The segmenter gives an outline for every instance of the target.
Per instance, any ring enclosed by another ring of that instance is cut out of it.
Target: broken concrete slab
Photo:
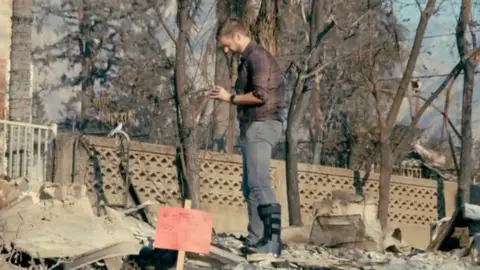
[[[122,269],[123,263],[124,263],[123,258],[123,256],[118,256],[116,257],[104,258],[103,260],[107,269],[108,270],[115,270]]]
[[[365,245],[365,228],[360,215],[336,215],[332,216],[316,216],[309,239],[309,244],[332,247],[361,248]]]
[[[155,236],[155,230],[152,226],[133,217],[127,216],[122,212],[107,207],[107,216],[97,217],[94,213],[90,201],[86,195],[85,188],[69,187],[47,184],[42,186],[32,185],[23,187],[23,192],[0,212],[0,224],[4,229],[0,234],[0,242],[7,250],[14,248],[30,255],[35,258],[55,258],[60,261],[64,260],[64,269],[78,269],[97,261],[112,258],[117,260],[114,264],[118,265],[118,258],[128,255],[141,255],[139,251],[148,249],[155,253],[152,246],[143,246],[139,243],[151,243]],[[211,245],[210,254],[202,256],[215,265],[236,265],[247,261],[243,257]]]
[[[0,209],[4,208],[11,202],[21,194],[21,193],[15,183],[9,181],[1,180],[0,178]]]
[[[311,232],[311,226],[302,226],[300,227],[290,227],[282,228],[281,235],[282,242],[286,244],[299,244],[303,243],[304,244],[308,243],[310,234]]]
[[[393,233],[400,228],[389,227],[385,231],[381,229],[380,223],[377,217],[378,201],[372,197],[367,195],[363,197],[347,191],[339,190],[332,191],[332,198],[328,198],[314,204],[315,219],[320,216],[325,217],[336,217],[347,216],[352,217],[356,215],[359,215],[362,221],[364,229],[363,245],[362,246],[364,250],[371,251],[385,251],[387,248],[392,249],[392,245],[399,245],[393,249],[398,250],[402,250],[409,249],[407,244],[401,239],[388,239],[393,237]]]
[[[465,203],[463,206],[463,214],[465,219],[476,221],[480,221],[480,205]]]
[[[130,254],[136,254],[140,250],[142,246],[135,242],[124,242],[120,243],[115,243],[99,249],[93,250],[69,260],[69,262],[63,264],[65,270],[73,270],[80,269],[93,263],[100,260],[112,258],[116,258],[124,256]],[[120,269],[119,267],[115,269]]]
[[[5,229],[0,232],[0,239],[3,246],[8,249],[12,245],[36,258],[54,258],[75,257],[96,249],[120,242],[139,242],[135,232],[146,230],[149,226],[133,218],[126,217],[122,214],[112,209],[108,209],[110,215],[101,218],[94,216],[89,199],[85,197],[64,203],[54,199],[40,200],[33,195],[24,197],[9,207],[1,210],[0,225]]]
[[[247,261],[244,257],[238,255],[231,252],[226,251],[212,245],[210,247],[210,251],[209,256],[222,262],[226,264],[232,264],[236,265]]]

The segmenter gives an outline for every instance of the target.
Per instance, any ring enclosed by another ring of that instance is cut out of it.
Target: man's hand
[[[231,95],[227,90],[220,86],[215,86],[211,91],[209,95],[211,99],[212,98],[217,99],[226,102],[230,102],[230,99]]]

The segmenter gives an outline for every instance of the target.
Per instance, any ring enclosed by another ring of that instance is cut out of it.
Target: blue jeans
[[[247,203],[249,221],[248,226],[248,232],[247,241],[253,244],[257,243],[263,236],[263,223],[256,208],[260,205],[277,203],[277,201],[271,185],[269,172],[272,149],[278,142],[282,133],[282,123],[275,120],[268,120],[264,121],[256,121],[251,124],[241,137],[243,166],[242,191]]]

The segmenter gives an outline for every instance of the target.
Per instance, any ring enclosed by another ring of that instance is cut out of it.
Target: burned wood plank
[[[458,247],[458,242],[456,247],[452,247],[456,245],[452,243],[451,239],[457,228],[463,228],[467,225],[463,217],[463,212],[461,209],[457,209],[454,213],[451,218],[446,224],[442,225],[439,231],[438,235],[429,245],[426,249],[427,252],[438,251],[436,250],[446,251],[450,250],[454,248]]]

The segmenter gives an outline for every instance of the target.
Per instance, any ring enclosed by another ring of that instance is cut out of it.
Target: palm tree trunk
[[[32,71],[31,67],[32,63],[32,53],[31,55],[32,39],[31,35],[32,27],[32,12],[33,0],[14,0],[12,3],[12,26],[11,41],[10,64],[10,77],[8,93],[9,99],[9,113],[8,115],[10,120],[32,123],[32,90],[31,79]],[[31,165],[31,152],[34,146],[22,144],[21,142],[30,141],[31,131],[25,127],[11,127],[10,133],[7,139],[7,149],[15,145],[15,149],[6,150],[14,155],[8,157],[8,162],[12,163],[10,177],[28,176],[29,164]],[[12,136],[12,134],[23,134],[20,136]]]
[[[31,122],[32,118],[32,98],[31,75],[31,69],[32,57],[31,53],[32,41],[31,33],[32,29],[32,10],[33,0],[15,0],[12,4],[12,29],[10,61],[9,111],[9,118],[14,121]]]

